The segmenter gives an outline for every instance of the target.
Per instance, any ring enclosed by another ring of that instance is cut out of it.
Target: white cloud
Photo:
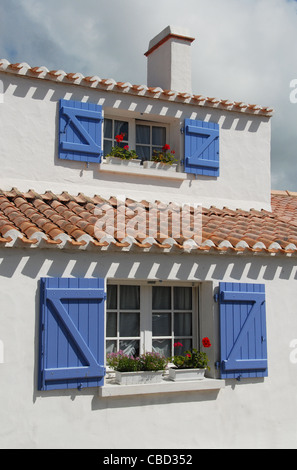
[[[60,68],[68,72],[79,72],[140,84],[146,82],[146,59],[144,55],[150,40],[169,24],[186,27],[196,39],[192,46],[193,74],[193,91],[197,93],[266,105],[275,107],[276,113],[272,120],[272,181],[275,188],[297,190],[297,104],[289,103],[290,81],[297,77],[297,61],[295,54],[297,43],[297,3],[292,0],[183,0],[150,0],[83,0],[9,0],[0,4],[0,12],[2,20],[0,43],[1,56],[11,61],[27,61],[31,66],[44,65],[52,69]]]

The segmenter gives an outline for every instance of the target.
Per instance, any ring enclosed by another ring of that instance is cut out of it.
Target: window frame
[[[150,120],[142,119],[138,117],[128,117],[120,114],[118,115],[114,115],[107,113],[102,118],[112,120],[112,136],[114,132],[114,121],[122,121],[128,123],[128,140],[124,138],[123,142],[126,146],[128,144],[130,150],[136,150],[136,126],[137,124],[150,126],[150,139],[152,136],[152,126],[160,127],[164,127],[166,131],[166,143],[170,143],[170,123],[168,122]],[[102,139],[103,145],[103,157],[105,160],[104,140],[108,140],[112,142],[113,147],[116,143],[114,137],[110,138],[105,138],[104,133],[104,122],[103,125]],[[156,146],[152,146],[152,142],[151,141],[149,145],[144,143],[143,145],[150,147],[150,161],[152,156],[152,147],[160,148]]]
[[[140,354],[146,351],[152,351],[153,338],[152,329],[153,312],[152,303],[152,291],[154,286],[158,286],[171,287],[171,294],[173,299],[174,287],[191,287],[192,291],[192,347],[199,349],[201,328],[200,321],[200,283],[172,281],[166,281],[162,282],[156,281],[140,281],[107,279],[106,288],[107,290],[109,285],[118,285],[117,291],[119,295],[119,285],[136,285],[140,286]],[[107,337],[107,331],[105,327],[105,346],[106,348],[107,341],[115,339],[114,337]],[[172,330],[172,335],[167,338],[172,340],[172,356],[174,353],[174,335]],[[173,304],[171,307],[171,315],[174,316],[175,310]],[[109,310],[106,303],[106,328],[107,326],[107,315]],[[121,337],[118,335],[117,342],[118,346]],[[120,310],[119,305],[119,297],[118,300],[118,310]],[[119,311],[116,318],[119,319]],[[133,340],[132,336],[128,338]],[[119,330],[119,326],[118,324],[117,330]],[[110,309],[112,312],[114,309]]]

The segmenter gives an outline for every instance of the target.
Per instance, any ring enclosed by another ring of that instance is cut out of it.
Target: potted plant
[[[156,383],[161,381],[168,359],[156,352],[148,352],[136,357],[126,354],[122,350],[115,353],[111,353],[107,355],[107,363],[115,372],[115,381],[119,384],[126,385],[144,383]]]
[[[178,165],[174,163],[178,161],[175,157],[175,151],[170,149],[170,146],[167,144],[165,144],[162,149],[161,151],[154,150],[153,152],[152,159],[151,161],[144,161],[142,165],[146,168],[158,168],[171,171],[176,171]]]
[[[124,138],[124,134],[122,133],[115,136],[117,144],[116,146],[112,147],[111,151],[106,157],[106,162],[112,164],[122,164],[129,165],[129,163],[140,165],[141,161],[142,160],[138,159],[135,150],[129,150],[129,145],[122,146],[120,145]]]
[[[205,371],[210,369],[208,365],[209,361],[207,354],[194,348],[190,351],[185,351],[184,355],[177,355],[172,357],[171,361],[175,366],[169,369],[169,378],[174,381],[180,381],[191,380],[204,379]],[[209,338],[206,337],[202,339],[202,344],[204,348],[208,348],[212,346],[211,345]],[[175,343],[174,346],[176,347],[180,346],[180,347],[184,346],[180,343]]]

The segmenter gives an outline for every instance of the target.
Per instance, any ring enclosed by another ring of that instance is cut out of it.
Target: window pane
[[[139,313],[122,313],[121,311],[120,316],[120,337],[127,337],[140,336],[140,322]]]
[[[152,346],[153,352],[156,352],[166,357],[170,357],[172,355],[171,350],[171,341],[170,339],[158,340],[160,339],[155,339],[154,341],[153,339]]]
[[[174,334],[177,336],[191,336],[192,334],[192,314],[190,313],[175,313],[174,316]]]
[[[171,336],[171,315],[170,313],[167,313],[163,314],[153,314],[152,321],[152,332],[153,336]]]
[[[155,145],[161,146],[163,147],[166,143],[166,128],[164,127],[157,127],[153,126],[152,129],[152,144]]]
[[[192,308],[192,288],[190,287],[174,287],[174,309],[177,310],[191,310]]]
[[[139,310],[140,308],[140,286],[129,286],[121,285],[120,288],[120,309],[135,310]]]
[[[136,143],[143,144],[150,144],[150,126],[140,125],[136,125]]]
[[[114,123],[114,137],[122,133],[124,134],[124,138],[123,140],[127,142],[128,140],[128,122],[115,120]]]
[[[107,288],[107,308],[108,310],[113,309],[115,310],[117,307],[117,286],[115,285],[108,285]]]
[[[104,156],[109,155],[111,151],[112,146],[112,142],[108,140],[104,140]]]
[[[139,356],[139,351],[140,353],[139,346],[139,341],[137,340],[121,340],[119,343],[119,348],[126,354],[135,356]]]
[[[113,353],[117,351],[117,344],[116,340],[107,340],[106,343],[106,354],[108,354]]]
[[[136,152],[138,156],[138,158],[144,161],[150,160],[151,156],[151,152],[150,147],[136,145]]]
[[[185,351],[191,350],[192,348],[192,340],[190,339],[178,338],[174,338],[174,344],[178,343],[182,344],[182,346],[178,346],[174,348],[174,355],[181,355],[185,353]]]
[[[115,312],[108,312],[107,315],[106,335],[108,337],[116,337],[117,335],[117,313]]]
[[[107,138],[112,138],[112,120],[110,119],[104,119],[104,137]]]
[[[153,310],[170,310],[171,308],[171,287],[155,286],[153,288],[153,293],[152,306]]]

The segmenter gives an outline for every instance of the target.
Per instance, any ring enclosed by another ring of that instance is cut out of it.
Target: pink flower
[[[183,346],[180,342],[176,342],[175,344],[174,342],[174,347],[183,347]]]

